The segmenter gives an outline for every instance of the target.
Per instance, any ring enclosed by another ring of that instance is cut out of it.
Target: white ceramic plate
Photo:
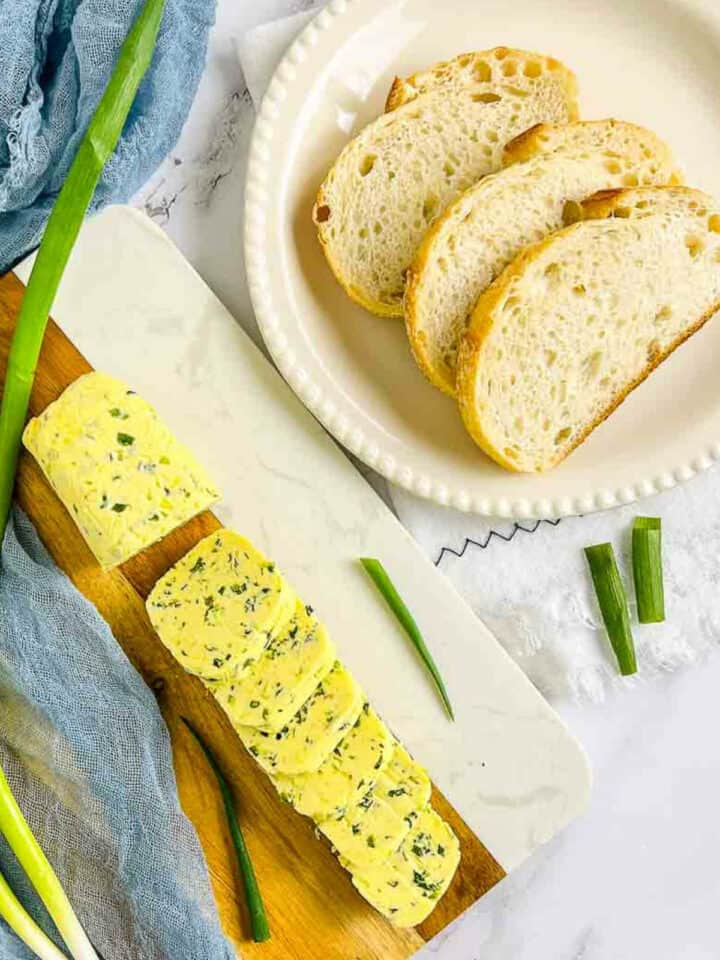
[[[409,353],[402,322],[374,317],[351,302],[334,280],[320,250],[311,219],[312,200],[325,173],[349,137],[380,112],[391,79],[461,52],[505,43],[557,56],[575,70],[580,82],[582,115],[587,118],[617,117],[649,125],[672,144],[691,184],[720,195],[720,4],[713,0],[380,0],[333,0],[293,45],[278,68],[261,108],[253,139],[248,175],[246,218],[247,269],[255,309],[266,342],[281,372],[302,400],[340,442],[389,479],[422,496],[473,512],[517,518],[560,516],[608,507],[666,489],[720,459],[720,320],[712,322],[664,364],[560,467],[545,475],[512,475],[498,468],[466,436],[453,403],[424,381]]]

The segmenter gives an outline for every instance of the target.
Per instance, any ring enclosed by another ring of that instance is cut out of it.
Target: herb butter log
[[[269,561],[244,538],[228,530],[221,530],[205,538],[158,581],[147,600],[147,607],[152,624],[164,644],[188,672],[210,681],[230,680],[243,676],[275,637],[279,636],[292,616],[296,602],[295,594],[273,564]]]
[[[556,60],[537,54],[502,47],[465,55],[404,80],[396,80],[388,102],[389,111],[365,127],[344,149],[320,187],[313,214],[322,248],[330,266],[349,296],[372,312],[386,316],[403,316],[404,275],[426,230],[451,201],[480,178],[500,168],[505,143],[538,122],[564,123],[577,118],[575,76]]]
[[[338,660],[328,633],[269,561],[241,536],[224,529],[202,541],[159,581],[146,603],[158,635],[186,669],[200,676],[220,704],[243,743],[269,777],[282,798],[313,819],[362,894],[392,922],[404,926],[421,922],[433,909],[457,869],[457,842],[450,828],[428,806],[432,790],[428,774],[405,751],[371,707],[351,674]],[[431,852],[428,837],[439,838]]]
[[[53,403],[26,426],[23,439],[27,449],[33,455],[103,568],[121,564],[215,503],[221,494],[189,450],[177,441],[153,408],[122,382],[102,373],[93,372],[79,378]]]

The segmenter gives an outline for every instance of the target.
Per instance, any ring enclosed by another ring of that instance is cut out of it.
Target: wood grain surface
[[[30,456],[22,453],[16,495],[54,559],[103,616],[132,663],[155,692],[172,737],[176,775],[183,808],[195,826],[203,846],[224,930],[237,946],[238,956],[287,960],[405,960],[505,876],[503,870],[439,792],[435,789],[432,803],[460,836],[462,860],[453,884],[430,918],[416,930],[396,930],[363,901],[327,845],[316,837],[312,823],[281,802],[270,783],[243,748],[222,711],[200,681],[184,672],[156,637],[145,612],[144,600],[157,579],[200,539],[221,525],[211,512],[203,514],[121,567],[105,573],[94,559],[75,526]],[[259,946],[251,942],[241,886],[215,782],[199,750],[180,721],[182,715],[191,720],[213,749],[233,788],[241,821],[269,913],[272,940]],[[31,414],[38,414],[72,382],[92,368],[55,324],[49,323],[31,402]],[[23,291],[23,285],[11,273],[0,280],[0,371],[4,377],[8,348]]]

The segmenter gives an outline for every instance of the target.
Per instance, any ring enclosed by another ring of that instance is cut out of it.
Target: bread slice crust
[[[505,166],[530,159],[540,154],[571,150],[601,151],[607,149],[616,152],[623,152],[628,138],[636,142],[646,141],[643,145],[646,150],[655,151],[659,149],[670,150],[658,136],[640,125],[615,118],[596,120],[580,120],[568,125],[540,123],[534,125],[505,144],[503,162]],[[680,185],[685,181],[680,167],[675,167],[669,182],[673,185]]]
[[[543,472],[558,465],[619,407],[622,402],[669,356],[703,326],[720,308],[720,296],[692,322],[688,323],[664,348],[654,353],[643,368],[623,386],[565,447],[546,463],[529,468],[521,466],[496,445],[488,434],[476,403],[476,380],[482,360],[482,349],[493,330],[496,308],[503,302],[514,282],[557,241],[558,236],[568,236],[583,229],[582,221],[567,228],[526,250],[504,271],[479,300],[472,317],[471,323],[460,349],[457,385],[457,398],[462,419],[472,438],[485,453],[501,466],[512,472]],[[586,207],[588,219],[609,219],[618,216],[623,219],[634,216],[659,216],[652,211],[654,202],[661,212],[674,202],[702,216],[710,215],[713,232],[720,233],[720,213],[712,213],[717,208],[712,198],[699,191],[681,187],[668,186],[606,191],[588,201]]]
[[[565,87],[568,102],[573,105],[567,122],[576,121],[579,117],[577,80],[574,74],[562,63],[553,57],[533,52],[505,46],[499,46],[485,50],[464,53],[446,61],[441,61],[424,71],[417,72],[404,78],[396,76],[392,83],[385,102],[385,111],[389,112],[414,99],[423,93],[441,86],[462,85],[464,77],[486,77],[485,82],[508,80],[517,73],[506,73],[507,65],[514,62],[523,64],[523,71],[536,69],[540,72],[557,72]]]

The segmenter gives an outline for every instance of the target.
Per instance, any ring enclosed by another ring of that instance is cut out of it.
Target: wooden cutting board
[[[328,847],[315,836],[312,824],[279,800],[272,786],[241,745],[220,708],[198,680],[185,673],[165,649],[150,627],[143,602],[156,580],[197,541],[221,525],[209,511],[120,568],[107,572],[101,571],[70,518],[30,456],[22,454],[16,495],[58,565],[103,615],[126,654],[156,694],[172,736],[176,772],[182,805],[194,824],[203,845],[223,926],[242,956],[286,960],[393,960],[408,957],[461,913],[504,876],[504,871],[437,789],[432,802],[461,838],[462,862],[452,886],[430,918],[416,930],[398,931],[362,901]],[[180,721],[182,715],[191,720],[215,752],[235,791],[240,817],[268,909],[272,940],[258,946],[248,941],[248,922],[239,878],[215,783],[201,754]],[[92,367],[52,321],[47,333],[31,402],[32,415],[39,413],[72,382]],[[23,290],[22,284],[11,274],[0,280],[0,369],[4,377],[7,352]]]

